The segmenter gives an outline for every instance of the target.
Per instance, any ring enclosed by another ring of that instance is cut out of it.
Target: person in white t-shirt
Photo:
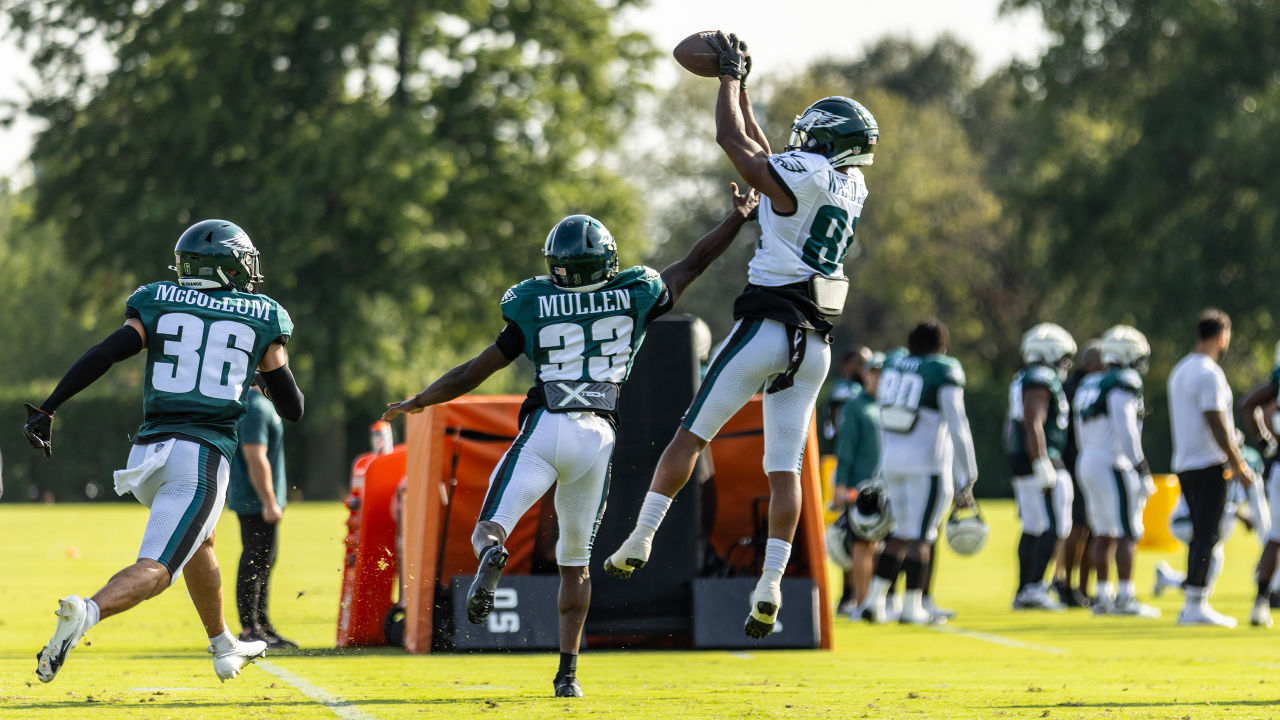
[[[1237,621],[1214,610],[1209,604],[1208,578],[1213,549],[1220,539],[1220,522],[1227,499],[1228,481],[1235,479],[1248,489],[1255,477],[1234,440],[1233,402],[1232,393],[1219,363],[1226,353],[1231,339],[1230,318],[1220,310],[1210,309],[1200,315],[1197,329],[1198,339],[1195,349],[1175,366],[1168,380],[1168,396],[1173,445],[1172,469],[1177,474],[1190,514],[1193,535],[1189,544],[1185,604],[1178,618],[1179,625],[1208,625],[1235,628]]]

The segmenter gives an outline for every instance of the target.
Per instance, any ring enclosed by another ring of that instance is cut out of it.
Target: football
[[[679,43],[673,51],[673,55],[679,64],[693,74],[704,77],[714,78],[719,77],[719,59],[716,51],[708,39],[714,37],[717,31],[703,31],[691,35]]]

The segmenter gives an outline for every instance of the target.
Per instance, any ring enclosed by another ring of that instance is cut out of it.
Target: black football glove
[[[28,403],[24,405],[29,415],[23,431],[26,438],[33,448],[43,451],[46,458],[52,457],[52,443],[51,436],[53,415],[45,412]]]
[[[745,69],[740,79],[740,86],[745,91],[747,79],[752,69],[752,59],[750,55],[746,55],[745,60]],[[741,43],[741,50],[745,53],[747,49],[746,43]]]
[[[708,42],[718,54],[721,76],[728,76],[744,81],[749,71],[749,65],[746,54],[746,44],[738,39],[735,33],[726,37],[723,31],[717,31],[716,35],[708,38]]]

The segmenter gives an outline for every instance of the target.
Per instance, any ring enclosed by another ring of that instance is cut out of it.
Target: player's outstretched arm
[[[24,427],[24,434],[32,447],[43,451],[47,458],[52,455],[51,427],[54,414],[61,405],[100,378],[116,363],[137,355],[146,347],[146,332],[140,320],[131,317],[124,326],[90,349],[68,370],[53,392],[38,408],[26,403],[28,419]]]
[[[716,108],[717,142],[726,153],[743,180],[769,198],[777,211],[784,214],[793,212],[796,208],[794,199],[770,171],[768,158],[770,154],[767,142],[762,144],[752,137],[753,131],[763,137],[752,115],[751,120],[754,130],[749,133],[747,119],[743,109],[741,80],[748,72],[744,44],[733,35],[726,37],[722,32],[710,40],[719,54],[721,69],[721,85]]]
[[[743,225],[753,217],[759,202],[759,193],[749,188],[741,194],[736,183],[730,183],[733,194],[733,209],[719,225],[695,244],[686,257],[663,270],[661,274],[664,283],[672,295],[672,305],[676,303],[688,286],[731,246]]]
[[[477,388],[488,378],[511,364],[514,359],[508,359],[496,344],[492,344],[474,358],[450,370],[413,398],[397,403],[390,403],[382,419],[389,421],[402,414],[420,412],[427,407],[455,399]]]
[[[272,342],[259,364],[258,369],[261,380],[260,386],[264,393],[272,402],[278,414],[284,419],[294,422],[299,421],[304,413],[305,397],[298,387],[289,367],[287,353],[282,343]]]

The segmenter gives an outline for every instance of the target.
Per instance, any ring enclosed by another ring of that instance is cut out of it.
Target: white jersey
[[[1141,439],[1142,424],[1140,418],[1143,412],[1142,384],[1138,373],[1132,370],[1115,368],[1086,376],[1081,382],[1074,397],[1076,437],[1080,455],[1106,456],[1116,468],[1127,469],[1139,466],[1144,460]]]
[[[776,213],[768,196],[762,197],[759,214],[761,241],[749,265],[749,281],[757,286],[778,287],[803,281],[816,274],[839,278],[844,276],[843,261],[853,244],[856,225],[868,192],[860,169],[850,168],[847,174],[836,170],[823,155],[794,151],[770,156],[768,160],[775,177],[796,201],[796,210],[787,216]]]
[[[940,475],[962,485],[977,477],[976,459],[963,400],[964,373],[956,359],[941,355],[913,356],[891,354],[882,371],[877,399],[881,409],[882,442],[881,469],[887,475]]]

